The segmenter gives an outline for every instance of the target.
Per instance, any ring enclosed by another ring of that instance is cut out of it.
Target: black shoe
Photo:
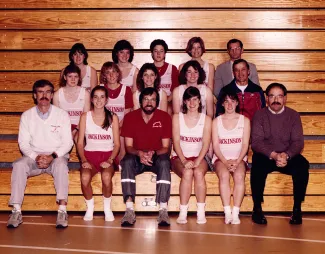
[[[293,209],[293,212],[290,220],[289,223],[293,225],[298,225],[302,224],[302,214],[301,210],[297,209]]]
[[[252,221],[257,224],[261,224],[263,225],[267,224],[267,220],[264,215],[262,210],[258,211],[253,211],[252,214]]]

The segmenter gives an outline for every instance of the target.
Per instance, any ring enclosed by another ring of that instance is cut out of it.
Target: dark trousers
[[[286,166],[282,168],[276,166],[276,162],[274,160],[270,160],[267,156],[259,153],[254,153],[252,159],[251,178],[250,178],[252,194],[254,205],[260,205],[263,201],[263,196],[267,175],[272,172],[275,171],[292,176],[293,184],[293,188],[294,202],[296,203],[304,201],[305,196],[309,178],[309,162],[300,154],[288,160],[288,162]]]
[[[170,173],[170,159],[168,154],[160,155],[153,157],[153,165],[149,166],[145,165],[140,162],[140,157],[135,155],[130,154],[126,154],[122,160],[121,165],[122,169],[121,174],[122,189],[124,202],[130,197],[134,203],[136,191],[135,176],[142,173],[147,171],[155,173],[157,175],[156,186],[156,202],[159,203],[164,202],[168,202],[170,195],[171,176]]]

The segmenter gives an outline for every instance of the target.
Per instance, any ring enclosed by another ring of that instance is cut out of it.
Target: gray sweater
[[[279,114],[272,114],[268,108],[261,109],[256,112],[252,121],[252,129],[251,133],[252,149],[255,152],[264,154],[266,156],[270,157],[270,155],[273,151],[278,152],[286,152],[291,158],[301,153],[304,146],[304,141],[303,130],[301,121],[299,113],[292,109],[285,106],[285,110]]]

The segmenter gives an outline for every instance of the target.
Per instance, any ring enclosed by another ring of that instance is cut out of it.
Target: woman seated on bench
[[[202,107],[200,91],[195,87],[190,86],[185,91],[183,95],[182,105],[182,112],[173,115],[172,125],[174,150],[172,160],[172,170],[181,178],[180,189],[180,213],[176,223],[183,224],[187,224],[187,216],[188,204],[192,190],[192,183],[194,179],[194,188],[197,201],[197,223],[202,224],[206,223],[205,212],[206,187],[205,176],[208,169],[208,165],[204,158],[208,151],[211,140],[211,126],[212,122],[211,118],[202,112]]]
[[[249,119],[239,113],[239,100],[236,93],[224,93],[220,99],[221,101],[224,113],[213,120],[212,127],[212,139],[214,152],[215,154],[213,160],[216,173],[219,179],[219,188],[222,201],[224,207],[225,219],[225,224],[240,224],[239,211],[244,196],[245,188],[245,177],[247,166],[247,154],[250,136],[250,123]],[[230,186],[230,175],[232,175],[234,182],[233,199],[234,197],[234,206],[231,211],[230,204],[231,193]]]
[[[112,182],[112,178],[116,169],[118,164],[116,160],[120,148],[119,125],[118,117],[107,109],[105,108],[108,98],[108,93],[107,89],[101,86],[96,86],[91,93],[91,111],[82,114],[80,121],[80,129],[78,139],[77,148],[81,161],[82,166],[80,171],[81,175],[81,186],[87,207],[87,210],[83,220],[90,221],[93,219],[94,205],[93,193],[91,185],[92,178],[97,172],[101,172],[103,200],[104,205],[105,221],[114,221],[114,216],[111,210]],[[84,146],[84,140],[86,140],[86,146]]]

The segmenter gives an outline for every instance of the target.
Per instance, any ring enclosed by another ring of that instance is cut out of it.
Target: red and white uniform
[[[105,106],[107,109],[115,113],[118,117],[119,121],[120,121],[124,118],[125,108],[125,100],[126,86],[122,85],[122,86],[121,90],[117,98],[109,98],[107,103]]]
[[[128,86],[132,88],[133,84],[134,76],[136,70],[136,66],[132,65],[132,67],[127,77],[123,78],[120,83],[124,85],[124,86]]]
[[[88,65],[86,65],[86,73],[84,77],[82,79],[82,84],[81,86],[85,88],[90,88],[91,84],[90,85],[91,77],[91,67]]]
[[[208,85],[209,73],[209,64],[206,60],[203,65],[203,70],[205,71],[206,77],[205,81],[204,82],[205,85]]]
[[[91,111],[89,111],[88,113],[87,111],[86,124],[85,136],[86,140],[86,145],[84,149],[86,151],[100,151],[105,152],[112,151],[114,147],[114,141],[113,137],[112,124],[110,126],[107,130],[104,129],[100,126],[96,125],[94,121],[93,120]]]
[[[76,101],[72,103],[66,101],[64,94],[63,88],[60,88],[59,91],[59,97],[58,95],[59,102],[59,106],[62,110],[63,109],[69,113],[70,119],[72,125],[78,125],[79,123],[80,117],[83,112],[84,107],[85,103],[85,88],[81,87],[79,94],[79,95]]]
[[[183,113],[179,113],[180,138],[180,146],[184,156],[187,158],[196,157],[198,157],[203,145],[203,135],[205,120],[206,115],[202,113],[201,112],[199,120],[194,128],[190,128],[186,125]],[[177,156],[175,152],[173,152],[173,156]]]
[[[160,108],[161,100],[163,92],[162,88],[161,90],[160,88],[158,92],[159,93],[160,101],[158,107],[159,110]],[[136,92],[135,91],[136,95],[136,96],[138,99],[138,103],[141,103],[139,102],[140,94],[140,93],[137,89]],[[140,104],[139,105],[140,107]]]
[[[198,85],[198,88],[200,92],[201,97],[202,109],[202,113],[206,114],[206,104],[207,90],[206,92],[207,86],[205,85]],[[180,85],[179,88],[179,95],[181,107],[180,109],[182,112],[182,107],[183,95],[187,87],[185,86],[187,85]]]
[[[169,96],[171,95],[172,77],[172,65],[170,64],[168,64],[167,70],[165,72],[160,78],[161,78],[160,87],[160,89],[164,90],[166,92],[167,96]]]
[[[219,144],[221,152],[226,159],[228,160],[233,159],[233,160],[238,159],[239,156],[242,149],[243,136],[244,132],[244,116],[242,115],[241,114],[237,123],[236,127],[231,130],[228,130],[224,128],[222,121],[222,115],[217,117],[217,126],[218,130]],[[213,163],[217,158],[214,154],[214,157],[212,161]],[[247,161],[247,156],[245,156],[244,161]]]

